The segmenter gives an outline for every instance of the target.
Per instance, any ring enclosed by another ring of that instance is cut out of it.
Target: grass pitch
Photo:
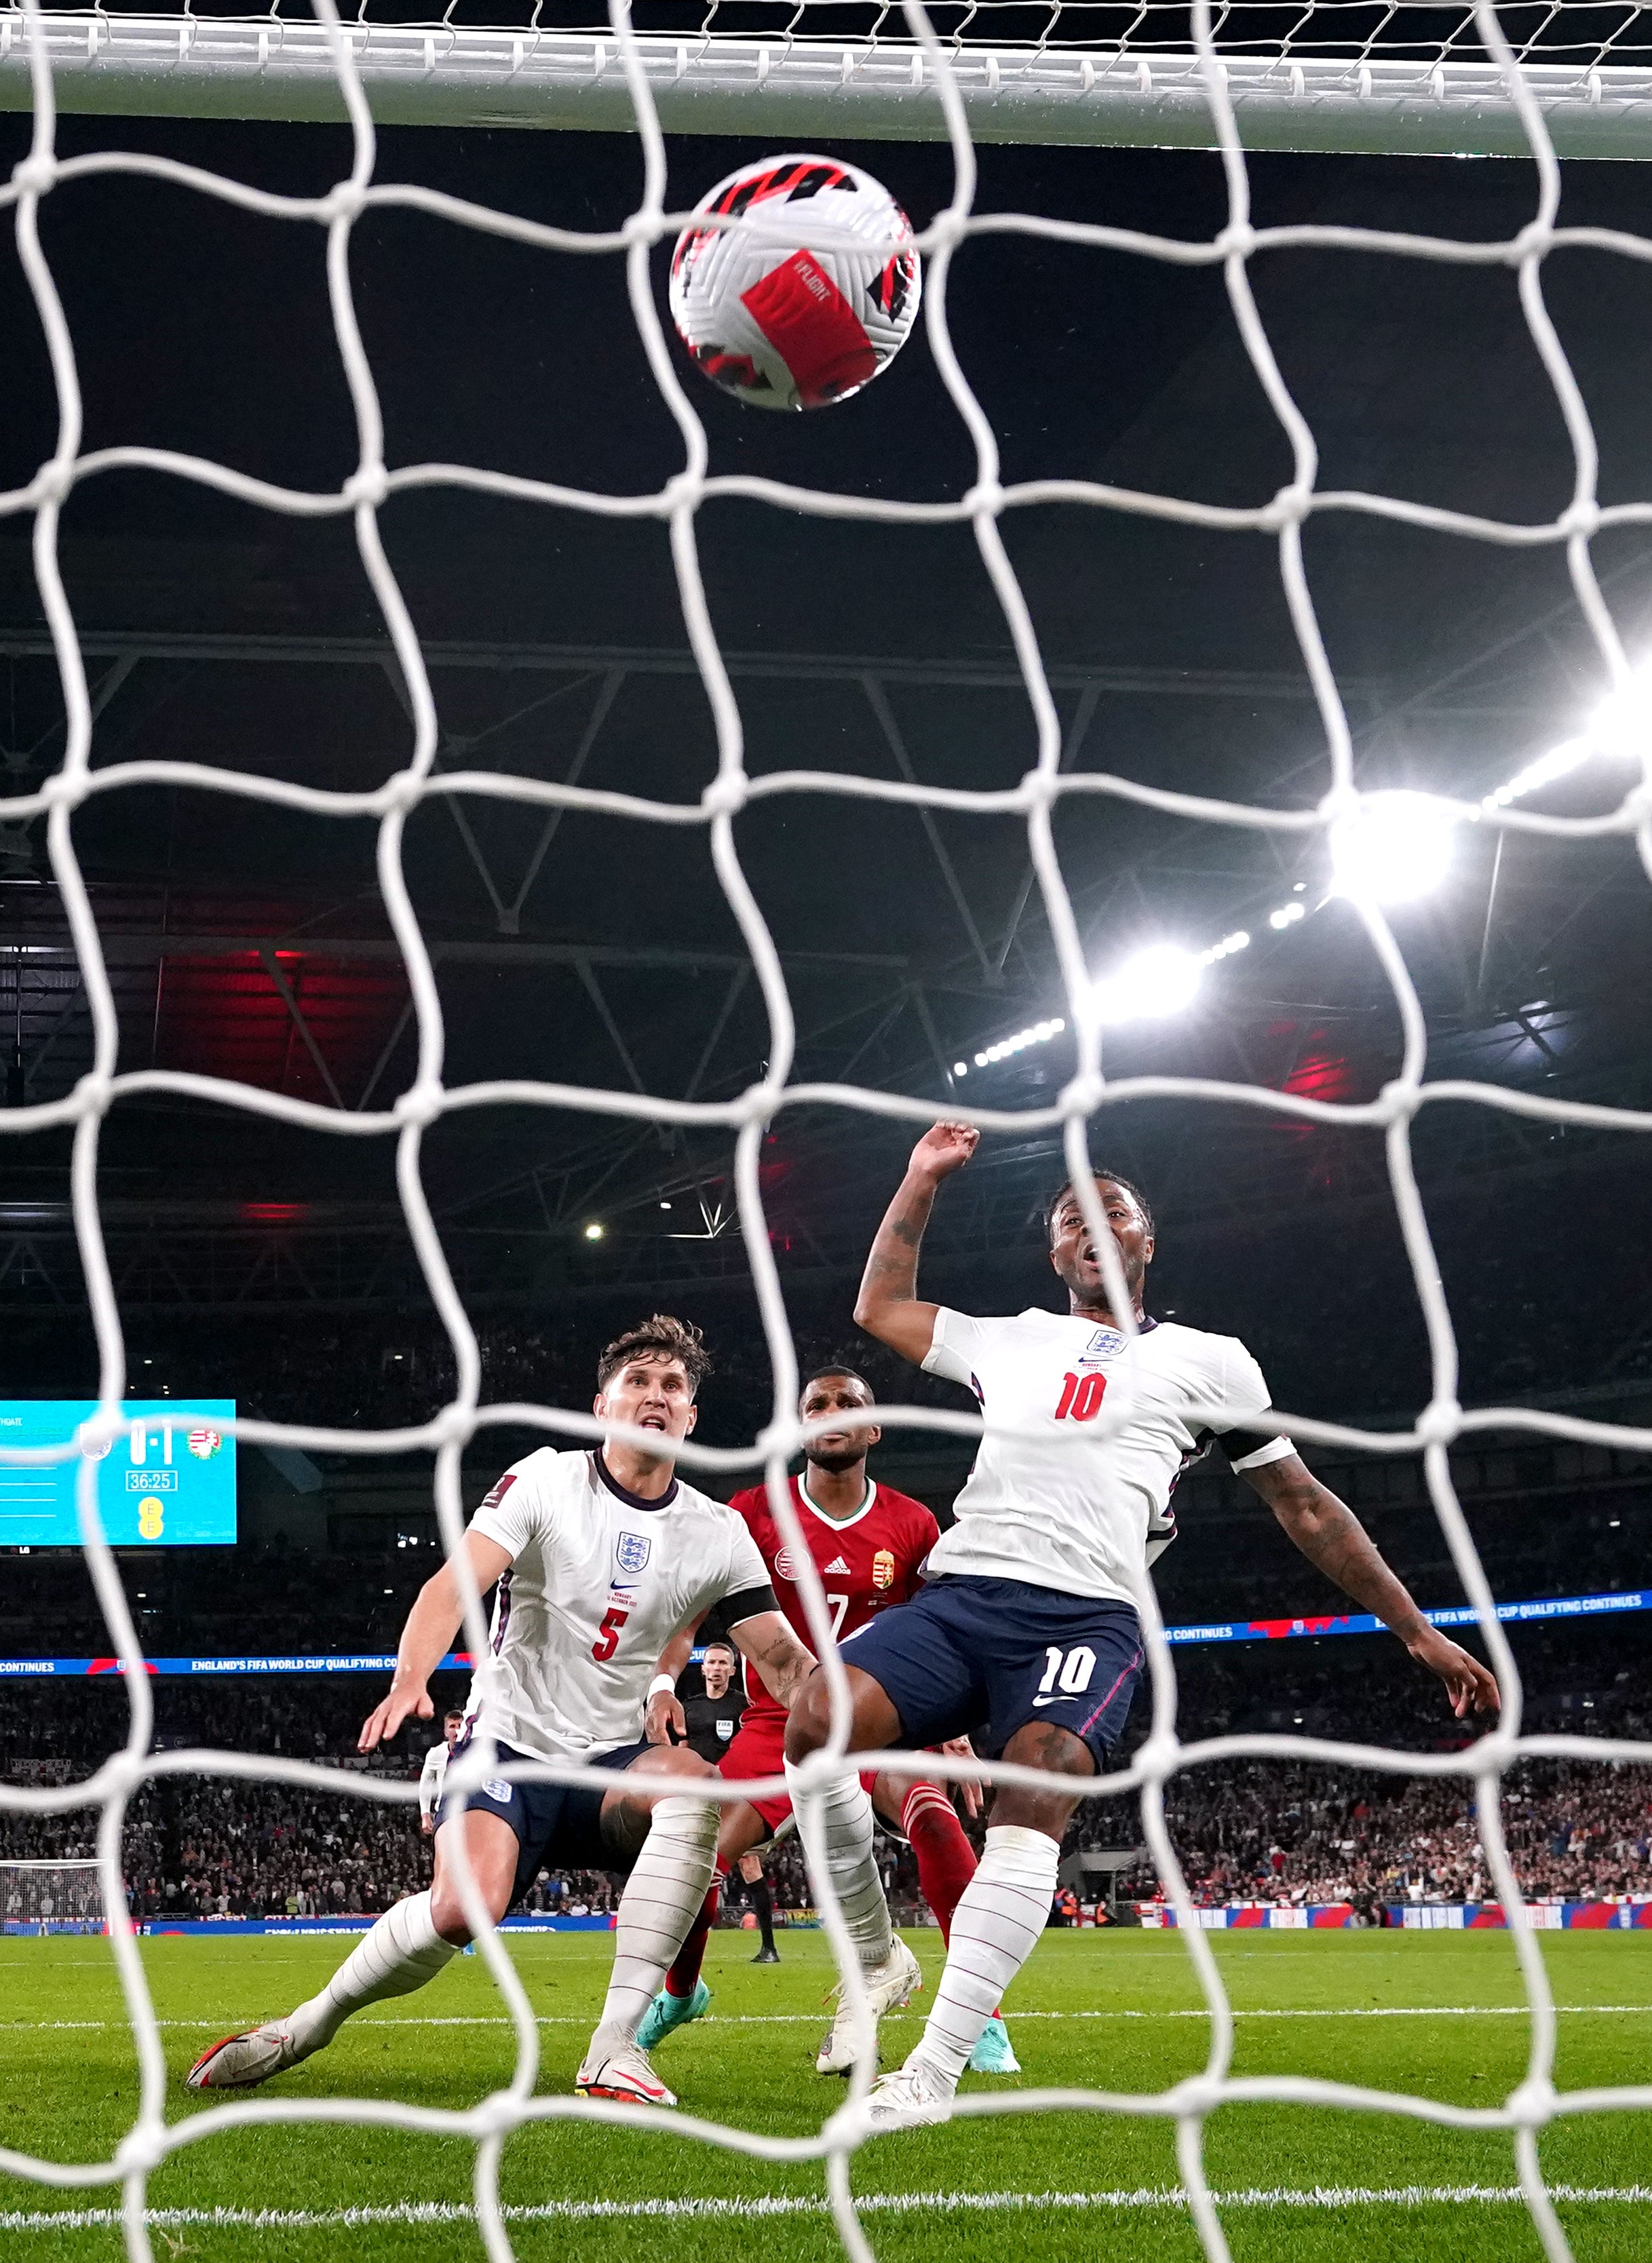
[[[1500,2100],[1522,2077],[1528,2029],[1511,1942],[1498,1934],[1240,1934],[1211,1937],[1238,2018],[1235,2072],[1300,2071],[1476,2106]],[[1072,2113],[1019,2115],[877,2139],[855,2163],[868,2230],[883,2263],[1065,2263],[1076,2249],[1193,2263],[1201,2251],[1177,2192],[1172,2129],[1165,2122]],[[1500,2194],[1516,2182],[1511,2140],[1375,2115],[1265,2106],[1227,2107],[1208,2124],[1207,2158],[1237,2262],[1367,2263],[1374,2253],[1444,2263],[1538,2263],[1541,2252],[1521,2206]],[[482,2254],[469,2207],[473,2149],[464,2142],[378,2129],[303,2124],[242,2129],[185,2148],[151,2180],[156,2255],[266,2263],[460,2263]],[[689,2140],[563,2122],[523,2131],[506,2148],[501,2187],[517,2253],[532,2263],[707,2263],[736,2249],[754,2263],[833,2263],[842,2252],[823,2212],[820,2166],[775,2165]],[[1148,2093],[1201,2067],[1208,2035],[1185,1945],[1174,1934],[1048,1934],[1006,2009],[1025,2073],[1006,2085],[966,2076],[965,2092],[1084,2084]],[[135,2064],[105,1942],[0,1941],[0,2143],[66,2161],[107,2159],[134,2112]],[[711,2016],[663,2046],[657,2063],[689,2110],[752,2130],[799,2136],[816,2129],[844,2093],[812,2071],[832,1969],[819,1934],[782,1934],[780,1967],[753,1969],[754,1936],[723,1932],[711,1944]],[[509,2080],[511,2035],[483,1964],[467,1957],[422,1993],[357,2018],[330,2049],[261,2094],[299,2100],[356,2096],[462,2108]],[[141,1944],[174,2079],[170,2113],[196,2111],[181,2077],[204,2041],[288,2006],[319,1986],[349,1942],[314,1937],[152,1940]],[[1652,1937],[1590,1933],[1543,1937],[1561,2015],[1560,2087],[1652,2081]],[[1652,2256],[1652,2115],[1612,2114],[1561,2122],[1542,2138],[1543,2158],[1579,2263],[1626,2263]],[[515,1936],[510,1946],[542,2025],[541,2092],[568,2091],[606,1981],[609,1935]],[[118,2257],[114,2187],[62,2193],[0,2175],[0,2252],[21,2263]],[[886,2064],[914,2040],[928,1987],[913,2011],[884,2023]],[[912,1935],[931,1986],[941,1965],[934,1932]]]

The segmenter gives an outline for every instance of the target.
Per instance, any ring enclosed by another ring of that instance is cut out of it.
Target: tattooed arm
[[[948,1122],[936,1124],[915,1146],[904,1179],[878,1229],[868,1259],[853,1317],[863,1330],[915,1363],[920,1363],[931,1350],[937,1306],[917,1298],[916,1282],[919,1249],[940,1182],[970,1160],[980,1135],[970,1125]]]
[[[815,1659],[799,1641],[784,1617],[777,1611],[772,1610],[743,1620],[730,1629],[733,1643],[755,1668],[778,1704],[789,1708],[795,1695],[814,1669]]]
[[[1418,1663],[1441,1680],[1457,1717],[1498,1710],[1500,1701],[1496,1680],[1484,1667],[1427,1622],[1402,1581],[1393,1573],[1354,1514],[1292,1454],[1243,1473],[1297,1548],[1346,1594],[1389,1626]]]

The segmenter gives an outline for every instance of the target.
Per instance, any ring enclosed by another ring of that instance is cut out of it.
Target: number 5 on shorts
[[[1095,1663],[1095,1653],[1086,1646],[1078,1646],[1064,1652],[1057,1646],[1048,1646],[1046,1652],[1047,1664],[1035,1703],[1038,1706],[1057,1702],[1062,1695],[1078,1695],[1088,1691]]]

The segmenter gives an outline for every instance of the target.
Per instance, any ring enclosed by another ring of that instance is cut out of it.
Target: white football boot
[[[198,2055],[185,2078],[188,2089],[198,2092],[256,2086],[300,2061],[289,2024],[272,2021],[249,2031],[222,2038]]]
[[[882,2076],[868,2095],[866,2109],[871,2133],[942,2122],[949,2119],[954,2096],[915,2057],[902,2067]]]
[[[646,2051],[634,2044],[611,2043],[596,2035],[576,2076],[575,2089],[579,2095],[667,2108],[675,2107],[679,2100],[653,2071]]]
[[[863,1975],[874,2025],[884,2013],[904,2006],[922,1985],[921,1971],[916,1956],[898,1934],[893,1937],[889,1957],[881,1967],[864,1969]],[[856,2052],[855,2021],[841,1982],[834,1991],[838,2008],[816,2058],[818,2073],[848,2076],[855,2063]]]

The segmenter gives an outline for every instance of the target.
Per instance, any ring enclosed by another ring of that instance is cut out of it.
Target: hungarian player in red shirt
[[[882,1433],[864,1418],[876,1401],[865,1380],[850,1369],[833,1365],[808,1379],[799,1409],[806,1422],[842,1416],[844,1426],[812,1438],[804,1450],[805,1469],[790,1479],[792,1496],[840,1641],[919,1591],[925,1563],[941,1532],[934,1516],[923,1504],[869,1478],[865,1457]],[[872,1772],[862,1778],[884,1827],[905,1838],[915,1856],[920,1889],[947,1941],[954,1910],[977,1869],[977,1859],[947,1791],[939,1783]],[[645,2020],[641,2035],[647,2049],[705,2011],[711,1996],[699,1973],[718,1892],[715,1886]],[[756,1677],[751,1677],[740,1726],[718,1762],[719,1773],[734,1779],[782,1775],[787,1713]],[[805,1644],[810,1638],[794,1560],[771,1512],[765,1486],[738,1493],[729,1505],[744,1521],[770,1573],[780,1608]],[[788,1825],[792,1801],[784,1795],[733,1806],[724,1817],[717,1849],[722,1871]],[[867,1976],[876,2013],[904,2004],[920,1981],[916,1958],[896,1935],[888,1972]],[[664,1652],[651,1697],[649,1731],[663,1740],[666,1724],[680,1728],[673,1684],[687,1657],[689,1638],[682,1637]],[[852,2017],[840,1997],[839,2010],[817,2058],[818,2071],[848,2073],[854,2057]],[[1020,2071],[1003,2023],[995,2014],[984,2032],[970,2064],[977,2072]],[[979,1791],[971,1784],[964,1794],[972,1813],[979,1811]],[[967,1739],[943,1748],[967,1754]]]

